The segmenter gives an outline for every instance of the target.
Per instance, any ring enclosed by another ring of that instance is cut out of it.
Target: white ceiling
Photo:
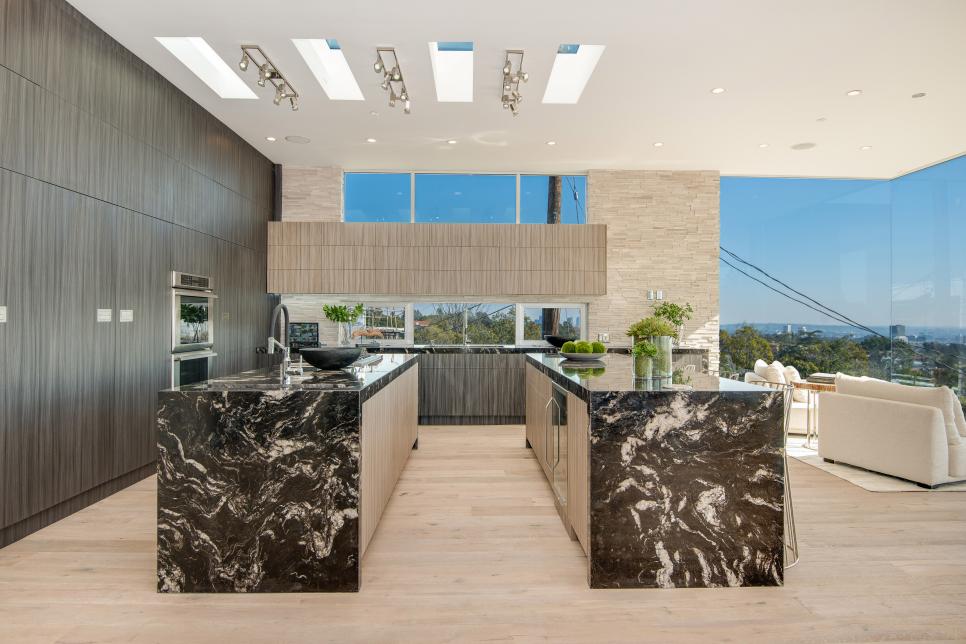
[[[372,0],[255,2],[251,0],[69,0],[77,8],[275,162],[300,165],[335,165],[350,169],[521,171],[583,171],[594,168],[713,169],[732,175],[855,177],[892,177],[966,152],[966,0],[783,0],[510,1]],[[243,74],[261,100],[221,100],[156,41],[154,36],[202,36],[236,70],[242,43],[259,43],[302,95],[300,112],[273,105],[271,88],[257,88],[254,68]],[[557,46],[562,43],[603,44],[607,47],[578,105],[545,105],[540,102]],[[367,100],[329,101],[291,42],[291,38],[337,38]],[[475,42],[475,102],[437,103],[427,42],[439,40]],[[414,103],[411,116],[390,108],[372,64],[379,45],[395,46]],[[525,67],[530,73],[519,117],[513,118],[500,105],[503,50],[525,48]],[[308,146],[284,142],[287,134],[310,137]],[[815,149],[795,152],[790,145],[814,141]],[[715,97],[709,90],[720,85],[728,91]],[[846,97],[846,90],[863,89],[860,97]],[[915,92],[928,92],[924,99],[910,99]]]

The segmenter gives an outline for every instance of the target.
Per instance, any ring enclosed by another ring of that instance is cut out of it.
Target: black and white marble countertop
[[[555,354],[527,353],[527,360],[560,385],[586,401],[592,392],[618,392],[703,391],[707,392],[738,391],[764,392],[762,387],[697,371],[684,374],[687,384],[668,384],[660,379],[644,380],[635,378],[633,374],[633,359],[629,355],[609,352],[602,360],[583,362],[568,360]]]
[[[536,346],[498,345],[399,345],[393,346],[366,347],[368,352],[376,354],[490,354],[498,355],[505,354],[540,353],[556,353],[557,349],[551,346],[542,347]]]
[[[552,346],[512,345],[420,345],[394,345],[365,347],[370,354],[461,354],[465,353],[476,354],[518,354],[533,353],[558,354],[558,349]],[[691,347],[675,347],[674,352],[678,354],[707,354],[707,349]],[[632,347],[613,346],[608,349],[610,353],[628,355]]]
[[[403,372],[417,364],[416,356],[401,354],[387,354],[376,357],[376,361],[361,367],[348,367],[342,370],[323,371],[305,364],[302,375],[291,375],[291,384],[283,385],[280,380],[278,367],[256,369],[172,389],[167,391],[183,392],[256,391],[319,391],[332,390],[361,392],[365,397],[370,397]]]

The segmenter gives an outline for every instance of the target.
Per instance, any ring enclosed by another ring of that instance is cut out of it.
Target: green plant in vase
[[[658,347],[650,341],[645,340],[635,344],[632,349],[634,377],[650,379],[653,375],[653,360],[659,353]]]
[[[674,337],[677,331],[673,324],[662,318],[655,316],[651,316],[634,323],[627,329],[626,335],[632,338],[635,345],[644,339],[653,338],[664,336],[669,337]]]
[[[359,303],[351,308],[347,305],[323,305],[323,312],[327,320],[331,321],[339,325],[339,345],[349,345],[351,336],[351,325],[362,316],[364,312],[364,308],[363,304]]]
[[[665,301],[654,307],[654,316],[665,320],[674,325],[676,332],[675,336],[680,344],[684,323],[691,319],[694,312],[692,306],[687,302],[683,306],[669,301]]]

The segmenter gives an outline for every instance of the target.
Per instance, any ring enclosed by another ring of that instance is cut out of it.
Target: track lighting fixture
[[[522,70],[522,66],[524,54],[523,50],[506,50],[506,57],[503,69],[503,94],[501,98],[502,108],[510,111],[513,116],[517,116],[519,112],[519,105],[523,97],[519,90],[521,82],[526,83],[529,77],[528,73]]]
[[[389,107],[395,107],[397,101],[402,101],[404,114],[411,114],[411,99],[407,89],[395,50],[391,48],[377,48],[377,57],[373,67],[374,71],[384,77],[380,87],[389,94]],[[391,66],[387,65],[387,61],[391,62]]]
[[[275,90],[273,101],[274,105],[280,105],[284,100],[289,99],[290,106],[293,111],[298,111],[298,93],[259,46],[251,44],[241,46],[242,52],[242,57],[239,63],[239,67],[242,71],[246,71],[251,63],[255,64],[257,71],[257,78],[256,82],[259,87],[265,87],[267,83],[271,83]]]

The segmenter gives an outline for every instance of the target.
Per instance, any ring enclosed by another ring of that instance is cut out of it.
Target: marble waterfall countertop
[[[630,356],[609,354],[602,364],[573,371],[560,356],[528,353],[526,362],[588,404],[590,521],[589,576],[591,588],[663,587],[775,586],[784,584],[784,472],[783,392],[699,373],[690,374],[690,387],[674,387],[637,383],[632,377]]]
[[[158,393],[158,530],[157,571],[159,592],[265,592],[358,591],[360,582],[359,531],[361,430],[363,403],[417,364],[416,356],[393,355],[367,366],[332,372],[306,371],[303,376],[292,376],[292,385],[281,385],[278,370],[255,370]]]
[[[222,377],[214,378],[204,382],[175,388],[167,391],[192,392],[217,391],[316,391],[335,390],[360,392],[364,399],[372,396],[387,384],[417,363],[416,356],[404,354],[388,354],[369,357],[373,360],[362,366],[351,366],[341,370],[320,370],[305,363],[302,375],[292,374],[290,384],[282,385],[278,367],[257,369]]]

